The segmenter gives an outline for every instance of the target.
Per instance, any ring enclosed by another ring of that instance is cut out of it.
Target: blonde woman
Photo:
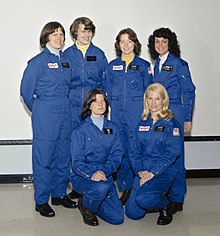
[[[172,222],[172,214],[170,210],[170,206],[169,201],[165,194],[172,185],[177,173],[177,171],[174,164],[180,155],[181,140],[180,133],[180,126],[168,109],[169,105],[169,98],[166,90],[160,83],[154,83],[148,87],[144,95],[144,108],[142,116],[142,119],[137,127],[133,144],[130,155],[130,161],[134,172],[136,176],[133,184],[131,194],[126,204],[126,214],[129,218],[137,220],[144,217],[148,210],[149,209],[155,208],[159,209],[159,217],[157,221],[157,225],[166,225]]]

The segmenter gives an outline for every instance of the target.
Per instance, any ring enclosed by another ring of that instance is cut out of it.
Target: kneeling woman
[[[73,131],[71,144],[72,166],[73,172],[71,175],[71,181],[74,189],[83,196],[79,198],[79,209],[83,217],[84,223],[93,226],[98,226],[98,220],[96,216],[97,215],[105,221],[112,224],[121,224],[124,220],[124,214],[123,207],[118,197],[116,189],[113,180],[112,175],[117,169],[121,162],[123,151],[120,143],[117,129],[115,124],[108,120],[105,117],[108,112],[108,102],[105,93],[97,89],[93,89],[88,94],[83,106],[82,113],[82,121]]]
[[[135,137],[130,155],[130,159],[132,167],[136,175],[133,185],[131,194],[126,206],[126,215],[130,218],[136,220],[144,217],[148,209],[156,208],[159,209],[159,217],[157,221],[157,225],[166,225],[172,222],[172,215],[170,210],[169,201],[165,194],[171,186],[176,176],[177,171],[174,166],[174,163],[180,155],[180,147],[181,143],[180,134],[180,127],[178,122],[174,118],[172,113],[168,110],[169,104],[169,98],[166,89],[161,84],[155,83],[148,87],[144,95],[144,109],[141,120],[136,130]]]

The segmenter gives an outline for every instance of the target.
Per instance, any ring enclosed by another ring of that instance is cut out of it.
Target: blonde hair
[[[142,120],[146,120],[148,117],[150,113],[150,111],[147,102],[147,98],[148,94],[150,91],[154,92],[158,92],[164,101],[163,107],[161,112],[156,115],[158,115],[158,119],[161,118],[168,119],[168,120],[175,116],[173,114],[173,113],[169,111],[169,97],[167,91],[164,86],[158,83],[153,83],[147,88],[144,94],[144,107],[143,111],[142,116],[141,115]]]

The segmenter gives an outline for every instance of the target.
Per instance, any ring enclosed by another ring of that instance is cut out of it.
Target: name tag
[[[156,126],[154,130],[154,131],[159,132],[164,132],[165,128],[164,126]]]
[[[172,71],[172,69],[173,67],[168,65],[164,65],[162,68],[162,70],[167,71]]]
[[[150,126],[139,126],[139,131],[142,131],[140,132],[145,131],[149,131],[150,130]]]
[[[63,68],[70,68],[69,63],[65,62],[63,62],[62,65]]]
[[[113,66],[113,70],[123,70],[123,65],[118,65],[120,66]]]
[[[139,65],[131,65],[130,64],[129,69],[134,70],[139,70]]]
[[[87,61],[96,61],[96,56],[87,56],[86,60],[87,58]]]
[[[104,128],[103,130],[104,134],[111,135],[109,134],[113,134],[113,130],[110,128]]]
[[[51,68],[58,68],[58,64],[56,63],[48,63],[48,67]]]

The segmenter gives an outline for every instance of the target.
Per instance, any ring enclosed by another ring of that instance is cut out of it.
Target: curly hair
[[[148,41],[148,46],[147,44],[149,51],[150,55],[152,59],[152,60],[156,60],[158,58],[159,54],[155,49],[155,40],[156,36],[158,38],[162,37],[163,38],[168,39],[168,43],[169,51],[170,52],[175,55],[175,56],[180,57],[181,51],[180,52],[180,47],[175,32],[173,32],[168,28],[159,28],[154,31],[152,35],[149,36]]]
[[[122,52],[120,48],[120,45],[121,35],[126,34],[128,34],[128,38],[132,41],[133,41],[135,45],[134,46],[134,53],[139,56],[141,52],[141,48],[142,46],[137,37],[136,33],[130,28],[125,28],[127,29],[122,29],[118,34],[116,37],[115,48],[116,56],[119,57],[121,56]]]
[[[87,118],[87,117],[91,115],[91,111],[90,107],[92,103],[92,102],[96,101],[96,95],[99,94],[103,95],[104,101],[105,99],[106,106],[106,110],[103,115],[105,116],[107,115],[109,110],[108,111],[109,104],[106,94],[101,90],[96,88],[91,90],[90,90],[87,95],[85,101],[84,101],[81,115],[81,119],[83,120]]]

